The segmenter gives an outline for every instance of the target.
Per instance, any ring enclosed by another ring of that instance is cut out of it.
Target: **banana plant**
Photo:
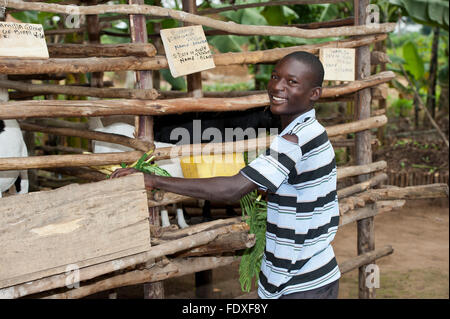
[[[441,28],[447,30],[449,29],[449,0],[389,0],[389,3],[399,7],[402,11],[403,15],[408,16],[413,20],[418,23],[423,25],[427,25]]]

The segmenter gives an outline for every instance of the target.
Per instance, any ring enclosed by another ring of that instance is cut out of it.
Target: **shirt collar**
[[[280,134],[281,136],[286,134],[292,130],[298,123],[300,123],[304,122],[306,118],[315,118],[315,110],[314,108],[310,110],[304,113],[303,113],[296,118],[290,123],[288,125]]]

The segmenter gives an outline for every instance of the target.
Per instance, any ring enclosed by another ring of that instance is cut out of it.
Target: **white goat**
[[[125,123],[118,122],[104,127],[100,118],[92,117],[89,120],[89,129],[101,132],[118,134],[133,138],[135,129],[132,125]],[[100,141],[93,141],[93,152],[96,153],[122,152],[127,151],[133,151],[133,149],[126,146]],[[168,172],[174,177],[183,177],[180,161],[178,158],[156,161],[157,164]],[[188,227],[184,217],[182,208],[176,208],[177,218],[177,223],[182,228]],[[167,209],[161,209],[161,216],[162,228],[170,225]],[[167,147],[173,146],[173,144],[154,141],[154,143],[156,148]],[[177,207],[175,203],[173,207]]]
[[[28,155],[27,148],[23,138],[23,136],[18,123],[16,120],[0,120],[0,158],[13,157],[27,157]],[[0,171],[0,199],[2,196],[2,192],[6,192],[15,184],[17,179],[20,177],[20,189],[19,191],[16,185],[16,192],[19,194],[23,194],[28,193],[29,183],[27,170],[16,170],[12,171]]]

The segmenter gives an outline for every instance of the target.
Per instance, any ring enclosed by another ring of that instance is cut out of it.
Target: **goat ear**
[[[3,120],[0,120],[0,133],[2,133],[5,129],[5,124]]]

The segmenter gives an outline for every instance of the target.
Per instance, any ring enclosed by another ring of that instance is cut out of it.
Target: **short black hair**
[[[324,70],[323,65],[319,59],[313,54],[303,51],[297,51],[289,54],[285,56],[282,60],[292,58],[304,64],[309,66],[312,72],[315,76],[313,85],[316,87],[322,87],[323,80],[324,76]]]

